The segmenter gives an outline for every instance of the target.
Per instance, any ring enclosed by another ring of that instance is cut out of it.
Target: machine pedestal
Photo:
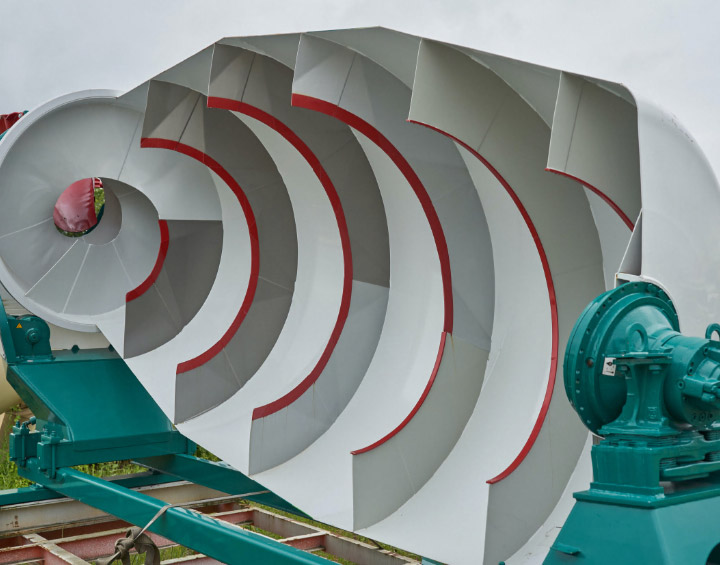
[[[548,565],[580,563],[590,565],[637,565],[642,564],[665,565],[693,565],[720,564],[720,496],[655,508],[644,508],[578,500],[543,564]]]

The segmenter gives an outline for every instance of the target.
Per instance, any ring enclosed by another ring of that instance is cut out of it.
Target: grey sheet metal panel
[[[466,168],[454,144],[448,139],[406,121],[410,107],[411,91],[397,78],[378,64],[364,56],[332,42],[310,36],[302,36],[293,87],[294,92],[312,96],[335,103],[373,125],[400,151],[423,183],[438,215],[447,242],[452,278],[454,321],[453,334],[484,349],[489,349],[493,314],[494,288],[491,246],[483,209]]]
[[[288,288],[279,286],[268,280],[261,278],[258,283],[253,304],[257,303],[258,307],[251,307],[243,323],[238,330],[234,338],[226,347],[227,356],[233,367],[241,386],[251,378],[264,361],[275,342],[272,338],[280,333],[284,324],[292,299],[292,287]],[[269,344],[263,347],[263,341]]]
[[[447,131],[484,157],[504,178],[520,199],[535,227],[546,254],[557,303],[557,359],[562,359],[569,332],[586,303],[603,290],[602,256],[598,237],[587,199],[581,187],[576,182],[544,172],[551,131],[533,108],[488,68],[450,47],[424,40],[421,46],[411,113],[411,118]],[[503,516],[502,537],[490,517],[486,540],[486,560],[500,559],[512,545],[521,546],[530,531],[535,531],[549,514],[560,496],[584,444],[586,434],[568,406],[562,386],[553,387],[548,411],[536,437],[528,439],[529,453],[501,480],[490,486],[490,504],[487,516]],[[563,441],[564,450],[551,450],[553,441]],[[538,378],[549,379],[544,366],[539,368]],[[536,502],[530,508],[525,502],[531,498]]]
[[[308,34],[336,42],[364,55],[384,68],[404,83],[408,88],[412,88],[420,38],[415,36],[380,27],[369,27],[367,28],[337,30],[318,32]]]
[[[552,125],[554,111],[561,72],[556,69],[546,67],[498,55],[454,45],[452,47],[470,56],[491,70],[506,83],[527,103],[533,108],[548,126]]]
[[[298,43],[301,34],[297,33],[291,33],[287,34],[279,34],[254,36],[241,38],[237,37],[231,37],[225,38],[218,43],[220,44],[244,48],[269,57],[292,69],[295,67]]]
[[[166,273],[168,281],[173,285],[173,294],[178,306],[180,318],[184,323],[188,322],[201,307],[214,281],[221,255],[223,236],[222,222],[216,221],[190,221],[168,220],[169,241],[168,250],[163,269]]]
[[[603,257],[605,285],[608,290],[616,286],[616,274],[620,271],[620,266],[633,232],[628,227],[621,217],[599,196],[588,188],[583,187],[591,209],[600,240]],[[635,229],[639,220],[635,220]]]
[[[207,297],[214,282],[220,261],[223,237],[222,223],[218,221],[195,221],[171,220],[167,222],[168,234],[167,255],[162,259],[162,266],[156,280],[147,291],[126,304],[125,323],[124,357],[128,358],[145,353],[169,341],[178,334],[197,313]]]
[[[236,375],[225,351],[225,349],[202,365],[193,370],[178,374],[176,378],[175,397],[175,423],[180,422],[199,415],[211,409],[220,404],[241,388],[242,384]]]
[[[112,180],[108,185],[106,194],[107,224],[104,215],[95,230],[81,238],[81,245],[87,245],[88,250],[69,294],[63,311],[72,314],[100,314],[123,307],[125,293],[140,284],[151,270],[160,244],[160,236],[157,221],[157,213],[151,202],[140,192],[130,187],[120,197],[114,196]]]
[[[453,309],[455,332],[485,359],[489,350],[494,302],[494,278],[489,234],[480,202],[472,180],[454,144],[443,137],[406,122],[411,96],[410,90],[386,69],[362,55],[325,40],[303,36],[298,54],[294,92],[333,103],[366,121],[394,145],[423,183],[437,212],[447,242],[452,281],[452,303],[446,306]],[[413,444],[410,450],[423,455],[410,464],[416,467],[416,475],[409,480],[404,465],[379,447],[357,456],[375,461],[374,468],[385,465],[381,473],[385,475],[377,489],[366,491],[358,514],[354,511],[355,527],[363,527],[376,522],[399,508],[431,477],[455,443],[472,411],[477,395],[469,395],[465,388],[450,385],[458,396],[457,401],[467,401],[467,410],[459,410],[452,426],[438,436],[420,438],[408,431],[420,412],[410,414],[410,423],[383,445],[393,443],[395,448],[408,442]],[[480,367],[465,365],[457,368],[479,393],[485,363]],[[448,374],[434,375],[431,363],[424,377],[439,389],[448,384]],[[438,425],[438,421],[428,424],[439,415],[436,411],[425,423],[425,430]],[[363,468],[353,479],[362,474],[361,483],[372,473],[365,474]],[[383,485],[405,486],[389,489],[393,494],[383,489]],[[440,341],[442,327],[437,327],[437,336]],[[405,166],[396,159],[396,163],[401,169]],[[369,481],[379,480],[376,473]],[[397,415],[402,421],[405,413]],[[381,510],[368,511],[369,507]]]
[[[89,298],[100,298],[94,306],[103,312],[120,307],[123,303],[116,294],[121,294],[116,286],[107,284],[107,279],[119,278],[112,282],[129,285],[133,281],[139,281],[147,274],[137,269],[148,266],[153,241],[145,238],[155,236],[150,225],[148,231],[127,228],[121,236],[120,232],[123,226],[123,205],[118,196],[138,195],[139,201],[126,201],[126,224],[140,220],[145,215],[149,216],[152,222],[157,222],[157,217],[151,204],[133,188],[108,178],[102,178],[105,195],[105,209],[101,220],[91,232],[80,238],[66,238],[74,245],[26,292],[26,296],[60,312],[67,312],[71,294],[80,281],[80,270],[87,268],[98,271],[97,277],[104,285],[89,294]],[[128,238],[138,238],[141,245],[148,248],[145,252],[138,250],[134,261],[119,251],[128,243]],[[90,248],[99,248],[100,254],[96,257],[95,250],[90,257]],[[92,271],[86,271],[86,277]]]
[[[69,248],[35,284],[26,291],[25,295],[29,298],[40,303],[57,312],[63,312],[66,302],[78,273],[81,268],[87,252],[87,245],[80,241],[75,241],[73,246]],[[33,249],[27,249],[27,253],[32,253]]]
[[[353,456],[353,527],[357,530],[373,525],[393,513],[412,497],[432,476],[442,464],[455,445],[472,413],[481,390],[488,356],[488,352],[449,334],[446,339],[444,353],[433,385],[423,403],[410,421],[396,434],[380,445],[368,451]]]
[[[253,474],[269,469],[286,461],[306,448],[330,428],[352,397],[367,371],[377,346],[385,317],[388,298],[388,288],[380,286],[354,281],[349,315],[330,359],[317,381],[298,398],[274,414],[253,420],[250,437],[250,449],[249,472]]]
[[[643,216],[642,211],[638,218],[618,270],[618,278],[624,280],[623,275],[640,276],[642,268],[642,262]]]
[[[167,82],[151,80],[148,88],[146,106],[142,126],[142,138],[157,138],[178,141],[182,135],[185,128],[195,108],[198,104],[202,96],[199,92]]]
[[[1,199],[6,210],[13,210],[2,221],[6,236],[0,239],[0,253],[6,266],[12,270],[20,291],[45,317],[78,320],[81,324],[88,316],[101,315],[118,310],[123,304],[122,295],[141,282],[152,267],[155,249],[158,243],[157,214],[151,202],[135,189],[113,180],[119,175],[141,119],[140,113],[117,102],[113,96],[105,93],[91,93],[52,103],[52,111],[35,113],[34,120],[11,148],[4,162],[2,175],[9,184],[3,187]],[[52,221],[52,208],[57,197],[72,181],[98,175],[106,186],[105,214],[95,229],[81,238],[68,238],[57,231]],[[136,246],[130,260],[122,251],[127,245]],[[13,229],[16,222],[25,222],[26,228]],[[91,332],[94,326],[86,322],[83,328]],[[31,166],[18,167],[25,160]]]
[[[129,359],[157,348],[170,340],[180,332],[184,325],[179,313],[179,309],[172,292],[172,284],[164,269],[159,275],[156,281],[142,295],[127,303],[125,311],[124,342],[123,358]]]
[[[327,174],[340,200],[350,242],[353,283],[349,311],[341,334],[328,363],[311,388],[279,411],[253,421],[250,448],[250,472],[259,472],[281,463],[302,451],[329,428],[347,404],[359,385],[371,361],[382,329],[389,285],[389,248],[387,226],[382,200],[371,168],[355,137],[346,125],[322,114],[290,106],[293,76],[292,70],[274,59],[252,51],[224,45],[216,45],[210,82],[209,96],[238,101],[251,106],[245,111],[252,116],[254,108],[266,113],[283,125],[277,129],[289,128],[312,153]]]
[[[153,202],[160,218],[168,220],[221,220],[222,213],[214,173],[201,163],[185,155],[159,148],[141,147],[142,127],[138,127],[118,180],[130,186],[137,187]],[[149,84],[143,90],[142,110],[144,113]]]
[[[185,87],[196,92],[207,95],[208,81],[213,49],[212,45],[209,46],[163,72],[155,77],[154,80],[170,83]]]
[[[389,285],[389,252],[387,229],[383,206],[372,170],[355,138],[347,126],[330,117],[300,108],[291,107],[289,103],[292,92],[293,73],[289,68],[270,58],[238,48],[216,45],[210,85],[210,95],[246,103],[271,115],[299,136],[303,143],[307,145],[327,173],[341,201],[351,243],[354,280],[385,286]]]
[[[69,293],[66,298],[62,312],[70,314],[99,314],[119,308],[122,304],[123,285],[127,289],[131,283],[126,275],[121,263],[113,252],[112,247],[105,245],[101,246],[87,245],[86,252]]]
[[[613,288],[617,272],[635,222],[640,211],[640,187],[637,110],[633,97],[624,87],[563,72],[553,71],[557,74],[556,99],[551,124],[551,140],[547,164],[547,170],[572,177],[583,185],[593,214],[603,252],[606,288]]]
[[[363,152],[349,128],[337,120],[316,112],[290,106],[289,102],[292,92],[293,73],[290,69],[267,57],[256,55],[244,89],[242,101],[267,111],[296,133],[317,158],[328,175],[340,199],[348,230],[352,251],[353,279],[387,287],[389,283],[389,251],[387,229],[383,205],[374,175]]]
[[[134,288],[142,282],[150,272],[155,262],[160,242],[157,211],[145,194],[128,185],[112,179],[104,178],[103,181],[106,186],[106,212],[109,222],[119,221],[120,225],[105,225],[105,214],[96,229],[81,239],[92,245],[100,245],[111,242],[113,251],[121,263],[131,285],[127,290]],[[113,211],[115,203],[120,205]],[[105,232],[106,227],[111,228]]]
[[[0,236],[0,256],[5,263],[15,274],[18,280],[27,292],[37,285],[44,277],[71,249],[78,242],[59,233],[54,225],[51,213],[50,217],[34,225],[29,225],[16,231]],[[24,264],[28,255],[33,257],[34,261]]]
[[[274,345],[289,311],[297,268],[297,239],[294,219],[287,191],[274,163],[252,132],[238,120],[223,110],[209,109],[205,96],[173,84],[152,82],[148,94],[147,120],[143,128],[143,137],[159,137],[179,142],[213,159],[237,182],[249,201],[257,225],[259,249],[259,276],[253,301],[243,321],[223,350],[203,366],[177,374],[175,420],[181,422],[212,408],[233,394],[254,374]],[[199,393],[199,386],[210,386],[210,382],[218,382],[218,391]]]
[[[261,341],[263,337],[278,335],[281,330],[290,306],[292,295],[284,289],[261,279],[258,283],[254,301],[245,319],[227,346],[217,355],[203,365],[190,371],[179,373],[176,378],[175,415],[176,422],[182,422],[216,406],[231,396],[251,378],[267,356],[274,341],[267,346]],[[258,343],[258,347],[253,347],[253,343]]]
[[[76,242],[56,231],[52,218],[52,211],[57,198],[67,186],[79,179],[91,176],[103,176],[114,177],[119,171],[139,118],[137,113],[113,104],[113,98],[98,100],[73,102],[39,118],[13,145],[4,159],[0,173],[0,207],[13,213],[4,214],[0,232],[0,256],[26,291],[39,281]],[[27,262],[28,253],[34,258]]]
[[[562,72],[557,96],[547,165],[549,169],[566,173],[602,192],[634,223],[638,216],[641,206],[637,108],[634,103],[585,78]]]

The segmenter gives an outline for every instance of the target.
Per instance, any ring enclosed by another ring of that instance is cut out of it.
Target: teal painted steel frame
[[[716,499],[704,499],[658,508],[639,508],[584,501],[577,501],[571,513],[543,563],[547,565],[636,565],[641,564],[664,565],[701,565],[717,563],[720,556],[720,538],[717,527],[720,516],[720,505]]]
[[[34,358],[29,356],[8,364],[8,380],[37,418],[36,431],[32,431],[25,425],[16,425],[10,438],[10,455],[20,468],[31,458],[37,458],[40,469],[52,478],[57,468],[178,453],[194,453],[195,445],[177,431],[123,361],[113,350],[102,349],[82,351],[59,351],[50,357]],[[30,320],[23,320],[22,325],[22,332],[31,325]]]
[[[125,363],[112,348],[81,351],[76,347],[68,351],[50,351],[48,324],[36,316],[7,317],[0,303],[0,334],[8,363],[8,380],[35,415],[32,421],[15,424],[10,439],[10,458],[17,463],[19,475],[37,483],[34,487],[0,492],[0,506],[63,497],[73,498],[143,528],[156,518],[147,529],[225,563],[302,564],[322,564],[326,560],[263,536],[184,508],[169,507],[161,501],[129,489],[144,484],[158,484],[179,478],[294,513],[301,513],[296,508],[248,477],[226,465],[190,456],[197,447],[176,430]],[[113,481],[93,477],[71,468],[78,465],[130,459],[163,473],[124,478]]]
[[[39,502],[64,498],[62,494],[36,483],[31,486],[12,489],[0,490],[0,508],[4,506]],[[126,488],[136,488],[146,486],[165,484],[179,481],[177,477],[162,474],[154,472],[146,472],[120,477],[111,477],[105,480]]]
[[[224,463],[220,462],[213,462],[185,454],[152,457],[135,460],[135,462],[150,469],[163,473],[232,495],[242,495],[253,492],[266,491],[261,494],[243,497],[249,500],[301,516],[310,517],[261,485]]]
[[[229,565],[256,563],[266,565],[284,565],[290,563],[313,565],[327,564],[327,560],[225,522],[210,517],[191,509],[169,506],[159,500],[108,481],[91,476],[73,469],[65,468],[57,469],[56,476],[52,479],[39,470],[36,459],[30,459],[26,467],[19,470],[21,476],[39,483],[57,492],[101,510],[140,527],[146,526],[166,507],[165,511],[149,526],[149,530]]]

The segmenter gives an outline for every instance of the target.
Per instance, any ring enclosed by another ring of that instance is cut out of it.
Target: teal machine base
[[[592,447],[593,480],[588,491],[575,493],[576,503],[545,561],[547,565],[578,563],[613,565],[633,564],[703,565],[720,562],[720,342],[712,337],[720,334],[720,324],[708,325],[704,338],[682,335],[677,314],[669,296],[656,285],[641,281],[626,283],[597,297],[582,313],[571,333],[564,360],[564,381],[566,393],[584,425],[603,439]]]
[[[31,487],[0,492],[0,507],[61,497],[70,497],[172,540],[222,562],[230,564],[282,564],[293,563],[320,564],[328,562],[317,556],[185,508],[168,506],[164,502],[131,489],[139,486],[184,480],[297,514],[303,513],[255,481],[225,464],[194,457],[196,446],[176,430],[125,363],[111,347],[107,349],[52,351],[50,347],[50,329],[43,320],[34,316],[8,317],[0,303],[0,335],[8,364],[7,379],[35,415],[29,421],[16,423],[10,436],[9,452],[21,475],[36,484]],[[118,460],[131,460],[147,468],[150,472],[114,480],[95,478],[72,467]]]
[[[578,500],[545,561],[545,565],[577,564],[598,565],[691,565],[720,564],[720,498],[715,497],[655,508],[632,507]]]

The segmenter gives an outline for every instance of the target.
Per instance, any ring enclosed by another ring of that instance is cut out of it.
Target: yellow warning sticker
[[[22,328],[22,327],[21,323],[18,323],[16,327],[17,328],[23,329]]]

